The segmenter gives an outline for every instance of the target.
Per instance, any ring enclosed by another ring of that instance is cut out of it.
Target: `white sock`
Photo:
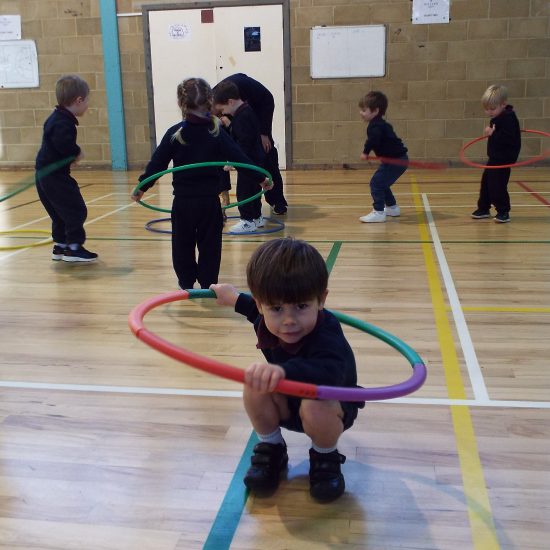
[[[312,448],[317,452],[321,454],[328,454],[336,450],[337,446],[336,445],[332,447],[328,448],[323,448],[318,446],[314,443],[312,441]]]
[[[71,249],[69,250],[75,251],[79,249],[80,247],[81,246],[77,243],[72,243],[67,246]]]
[[[54,242],[54,245],[64,249],[65,248],[67,247],[67,244],[63,243]]]
[[[261,434],[256,432],[260,442],[263,442],[271,444],[284,444],[285,442],[282,436],[280,426],[276,430],[269,434]]]

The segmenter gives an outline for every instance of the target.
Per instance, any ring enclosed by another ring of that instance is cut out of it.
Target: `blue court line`
[[[259,441],[255,432],[252,432],[239,463],[234,474],[223,501],[202,550],[229,550],[232,541],[248,498],[249,492],[242,481],[249,466],[253,448]],[[343,243],[339,241],[334,243],[326,261],[328,271],[331,271]]]

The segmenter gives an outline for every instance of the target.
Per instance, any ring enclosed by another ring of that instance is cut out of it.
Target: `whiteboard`
[[[27,88],[39,86],[39,75],[36,46],[34,40],[9,40],[5,41],[0,41],[0,88]]]
[[[380,77],[385,76],[386,25],[370,25],[366,26],[324,26],[310,28],[310,65],[312,78],[341,78],[364,77]]]

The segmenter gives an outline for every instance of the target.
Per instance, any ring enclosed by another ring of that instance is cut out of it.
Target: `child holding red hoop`
[[[501,85],[490,85],[484,93],[481,100],[485,113],[491,117],[489,124],[484,131],[484,135],[488,137],[487,146],[488,166],[494,166],[514,164],[517,160],[521,149],[521,132],[519,122],[512,106],[507,103],[508,94],[506,87]],[[490,209],[492,204],[497,211],[494,221],[498,223],[506,223],[510,221],[509,213],[511,209],[509,192],[507,188],[511,172],[511,168],[486,168],[482,175],[477,208],[470,216],[475,219],[491,218]]]
[[[173,172],[173,202],[171,211],[172,231],[172,260],[180,289],[191,289],[197,280],[203,289],[217,282],[221,263],[223,218],[219,197],[221,167],[206,167]],[[212,91],[210,85],[202,78],[188,78],[177,86],[178,104],[182,110],[183,120],[168,129],[154,153],[139,181],[165,170],[172,160],[174,167],[197,163],[225,161],[253,164],[250,159],[225,131],[220,131],[220,120],[210,113],[212,106]],[[257,185],[269,189],[269,182],[261,173],[238,167]],[[132,200],[139,201],[145,192],[157,182],[150,182],[131,195]]]
[[[233,307],[253,324],[258,340],[257,346],[262,352],[267,362],[255,362],[246,369],[243,397],[245,409],[260,441],[256,446],[244,482],[250,490],[261,493],[274,491],[278,486],[281,474],[287,467],[288,459],[287,448],[281,432],[281,427],[308,435],[311,439],[309,479],[311,496],[321,502],[335,500],[345,491],[345,482],[340,468],[346,457],[338,452],[337,443],[343,432],[352,426],[360,408],[364,407],[364,402],[350,402],[304,399],[273,392],[280,380],[286,379],[326,386],[357,387],[357,373],[353,352],[336,317],[323,308],[327,294],[328,272],[324,260],[316,249],[304,241],[287,238],[279,238],[264,243],[255,250],[247,266],[247,280],[252,296],[239,292],[230,284],[216,284],[211,286],[217,297],[217,304]]]

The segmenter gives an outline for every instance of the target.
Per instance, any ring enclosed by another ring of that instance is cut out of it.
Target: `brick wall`
[[[458,152],[463,142],[481,135],[486,120],[478,99],[489,84],[502,82],[510,88],[510,101],[516,108],[523,128],[550,131],[550,3],[542,0],[453,0],[451,4],[451,23],[438,25],[413,25],[410,20],[412,3],[407,0],[291,0],[291,35],[293,154],[293,166],[357,164],[365,137],[365,128],[358,115],[357,100],[370,89],[380,89],[388,95],[390,103],[387,118],[408,146],[411,158],[458,162]],[[0,14],[21,14],[23,38],[36,40],[39,58],[40,87],[35,89],[0,90],[0,167],[30,166],[40,144],[41,125],[55,104],[54,83],[60,74],[72,72],[82,75],[91,85],[91,108],[81,120],[79,140],[90,166],[110,166],[110,161],[99,8],[98,0],[2,0]],[[312,81],[309,75],[309,30],[313,25],[362,25],[387,24],[387,49],[386,76],[382,78],[326,79]],[[142,168],[150,154],[142,26],[140,17],[118,16],[128,159],[131,168]],[[550,146],[544,138],[524,139],[522,158],[534,155]],[[153,0],[118,0],[117,8],[119,15],[140,12],[142,4],[155,4]]]

